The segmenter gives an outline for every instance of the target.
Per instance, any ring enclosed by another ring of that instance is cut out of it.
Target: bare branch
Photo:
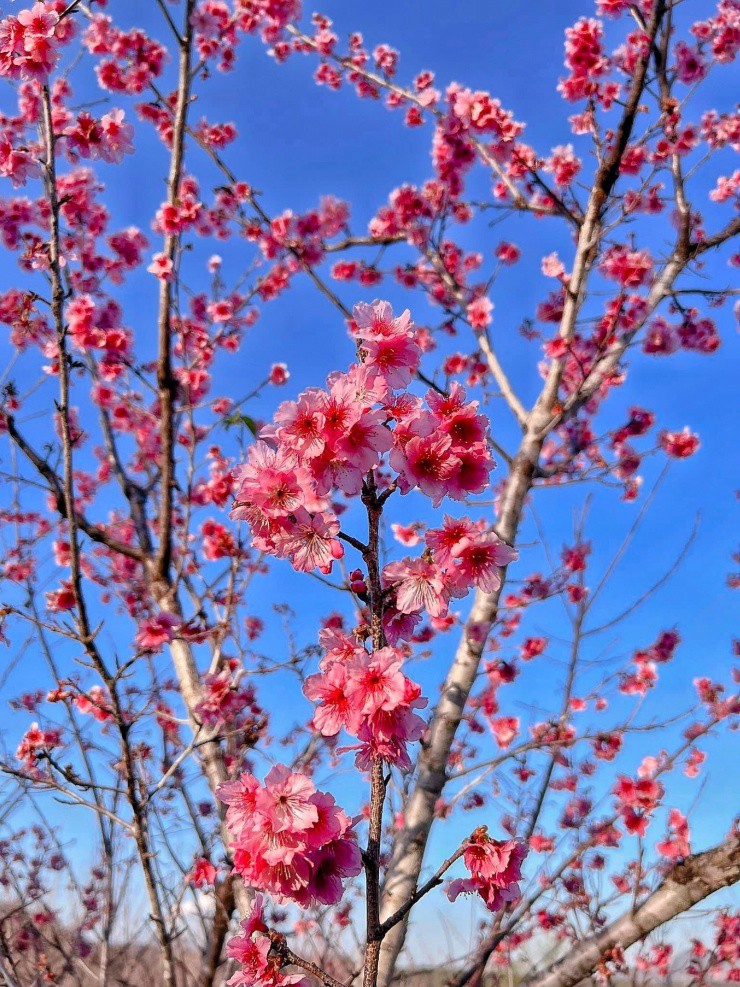
[[[616,947],[623,950],[643,938],[650,932],[686,911],[716,891],[740,881],[740,839],[734,838],[708,851],[691,856],[672,869],[658,889],[650,895],[635,911],[630,910],[594,938],[573,945],[566,956],[542,973],[530,974],[523,983],[523,987],[574,987],[596,970],[600,961]]]

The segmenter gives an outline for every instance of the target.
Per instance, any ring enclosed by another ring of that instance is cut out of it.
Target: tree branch
[[[523,982],[522,987],[574,987],[595,971],[600,962],[615,946],[625,950],[650,932],[691,908],[700,901],[717,891],[740,881],[740,839],[734,838],[710,850],[691,856],[671,870],[661,885],[635,911],[631,909],[595,937],[572,945],[567,955],[544,972],[531,974]]]

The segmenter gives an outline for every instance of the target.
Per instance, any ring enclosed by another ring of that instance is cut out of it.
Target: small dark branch
[[[722,245],[740,234],[740,217],[736,217],[721,230],[715,234],[693,244],[691,249],[696,256],[703,254],[709,250]]]
[[[158,5],[170,29],[176,40],[179,47],[183,48],[185,43],[170,13],[164,0],[157,0]]]
[[[337,242],[323,245],[326,253],[331,253],[342,252],[348,249],[360,247],[369,247],[388,246],[397,243],[406,241],[407,235],[402,233],[376,237],[368,236],[364,237],[358,236],[349,236],[342,240]]]
[[[234,876],[231,872],[215,889],[215,912],[206,949],[202,959],[199,980],[199,987],[212,987],[216,982],[224,941],[228,932],[231,918],[235,908],[235,898],[233,884]]]
[[[420,371],[417,371],[416,376],[420,381],[442,396],[446,396],[447,392],[444,387],[439,385]]]
[[[382,759],[377,756],[372,765],[369,826],[368,841],[363,856],[366,881],[366,940],[363,979],[364,987],[375,987],[377,981],[380,951],[382,939],[380,921],[380,857],[383,815],[387,786]],[[380,524],[383,508],[376,486],[374,475],[371,471],[363,487],[362,500],[367,510],[368,522],[368,544],[364,556],[368,572],[368,586],[370,601],[370,628],[372,644],[375,651],[385,647],[387,643],[383,627],[384,596],[380,575]]]
[[[356,549],[364,556],[368,550],[368,546],[352,536],[340,530],[338,537],[342,540],[353,546]]]
[[[59,20],[60,22],[68,16],[72,14],[81,4],[83,0],[72,0],[59,16]]]
[[[69,507],[62,480],[43,458],[37,453],[18,430],[13,416],[8,415],[5,419],[9,436],[48,484],[56,501],[56,507],[61,517],[69,519]],[[73,514],[76,527],[94,541],[104,545],[115,552],[137,561],[143,561],[143,554],[137,547],[118,541],[103,529],[92,523],[74,509]]]
[[[442,883],[443,876],[446,872],[464,853],[467,845],[467,840],[455,853],[445,860],[432,877],[416,891],[408,901],[395,912],[381,923],[379,930],[381,939],[386,935],[388,931],[401,921],[421,898]]]
[[[157,577],[162,580],[168,579],[172,556],[172,526],[175,479],[175,410],[177,384],[172,365],[172,312],[176,287],[175,280],[161,279],[159,299],[157,381],[159,402],[161,448],[160,461],[161,484],[158,532],[159,542],[155,567]],[[193,36],[192,17],[195,0],[187,0],[184,15],[184,24],[180,55],[177,99],[174,114],[172,145],[168,183],[168,202],[172,205],[176,204],[183,170],[188,108],[191,96],[191,57]],[[179,246],[179,235],[167,235],[164,240],[163,251],[165,257],[174,263]]]
[[[623,113],[608,155],[602,163],[594,181],[594,189],[597,193],[599,210],[603,208],[619,177],[620,164],[632,134],[636,117],[644,91],[650,59],[660,27],[666,14],[666,0],[656,0],[649,26],[646,30],[649,45],[647,54],[639,59],[634,71],[632,82]]]
[[[302,969],[318,979],[326,987],[346,987],[343,983],[324,971],[314,963],[295,954],[288,946],[284,935],[271,930],[268,934],[274,951],[283,961],[285,965],[293,965]]]

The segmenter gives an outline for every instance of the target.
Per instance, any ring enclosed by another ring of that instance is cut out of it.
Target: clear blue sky
[[[737,484],[737,371],[740,348],[730,306],[714,313],[724,342],[716,356],[679,355],[668,360],[639,359],[605,421],[614,425],[632,402],[655,409],[660,426],[677,429],[687,424],[702,436],[702,448],[695,458],[673,465],[635,542],[595,615],[605,620],[628,605],[672,564],[699,516],[699,532],[687,559],[669,585],[599,645],[616,656],[651,643],[660,630],[677,625],[684,640],[674,664],[662,670],[658,714],[688,703],[695,674],[726,678],[738,603],[725,584],[739,515],[732,484]],[[241,136],[226,154],[237,174],[264,193],[264,205],[272,215],[288,207],[298,212],[314,205],[322,194],[333,194],[352,203],[353,228],[359,233],[393,188],[406,181],[420,183],[431,174],[428,127],[411,132],[378,103],[357,100],[349,90],[334,94],[311,83],[314,61],[300,56],[279,67],[254,40],[240,49],[236,71],[200,87],[192,118],[236,122]],[[525,137],[541,151],[572,140],[565,118],[573,111],[554,90],[562,71],[563,29],[592,7],[583,0],[506,0],[457,3],[379,0],[369,5],[329,0],[322,5],[341,35],[361,29],[369,47],[384,41],[401,51],[400,78],[405,81],[424,68],[436,70],[439,89],[454,80],[490,91],[528,125]],[[273,360],[287,360],[292,376],[287,388],[267,394],[251,413],[267,418],[277,401],[322,382],[327,372],[351,362],[352,348],[336,311],[302,278],[286,296],[265,307],[238,358],[222,363],[213,392],[234,397],[258,380]],[[531,401],[539,385],[534,351],[517,340],[516,329],[549,288],[539,272],[539,259],[556,248],[568,266],[569,242],[555,226],[514,217],[492,232],[479,225],[464,232],[464,245],[482,250],[488,262],[499,239],[511,239],[522,248],[523,260],[496,284],[494,336],[521,396]],[[99,172],[111,181],[108,200],[114,228],[137,224],[147,233],[151,217],[164,196],[165,152],[145,126],[137,124],[137,155],[118,170],[102,166]],[[270,630],[260,647],[276,655],[282,646],[277,621],[268,616],[275,599],[290,599],[297,611],[299,643],[315,641],[319,615],[342,601],[280,563],[266,579],[256,580],[245,610],[267,618]],[[722,838],[738,805],[728,783],[737,762],[737,748],[727,739],[704,745],[710,753],[703,794],[691,820],[698,849]],[[594,546],[593,566],[598,573],[608,563],[640,507],[621,503],[618,492],[594,489],[588,534]],[[504,712],[535,721],[563,673],[557,665],[546,670],[530,667],[515,688],[502,694]],[[571,535],[573,512],[587,493],[581,488],[539,493],[535,505],[556,554]],[[142,341],[153,337],[154,279],[142,272],[121,293],[127,320]],[[251,253],[237,242],[198,246],[185,276],[194,287],[206,286],[203,260],[212,252],[223,254],[225,281],[236,277]],[[339,291],[347,304],[379,294],[399,305],[410,305],[417,323],[435,318],[421,295],[405,297],[393,283],[368,293],[352,286]],[[113,16],[140,25],[165,40],[165,31],[154,3],[113,1]],[[707,87],[699,109],[727,107],[729,91],[739,82],[737,70],[725,69]],[[454,641],[446,636],[418,672],[432,698]],[[474,824],[495,821],[489,809],[434,837],[431,860]],[[546,605],[527,619],[526,631],[565,632],[558,606]],[[523,530],[521,575],[545,566],[533,525]],[[274,735],[298,712],[310,712],[293,681],[285,683],[296,692],[274,720]],[[631,773],[644,753],[657,753],[653,739],[627,745],[620,767]],[[5,692],[12,695],[36,684],[32,665],[23,665],[10,676]],[[393,520],[408,521],[420,515],[422,501],[413,496],[395,502]],[[699,785],[679,777],[670,804],[688,807]],[[510,446],[514,439],[503,408],[493,407],[493,434]],[[26,726],[27,716],[0,716],[9,747]],[[714,262],[718,283],[731,283],[732,271],[722,262]],[[79,98],[97,98],[80,72]],[[194,173],[210,184],[200,158],[190,158]],[[645,488],[657,475],[658,463],[645,464]],[[695,0],[696,16],[709,14],[711,4]],[[7,267],[0,274],[2,289],[14,281]],[[657,822],[648,833],[651,844],[663,833]],[[484,195],[488,184],[479,177],[473,186]],[[718,210],[706,210],[711,229]],[[129,119],[134,108],[123,100]]]

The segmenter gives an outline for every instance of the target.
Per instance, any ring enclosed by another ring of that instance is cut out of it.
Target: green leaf
[[[250,416],[241,414],[236,412],[225,417],[223,421],[224,427],[228,429],[238,425],[246,426],[255,438],[257,437],[258,429],[257,423]]]

